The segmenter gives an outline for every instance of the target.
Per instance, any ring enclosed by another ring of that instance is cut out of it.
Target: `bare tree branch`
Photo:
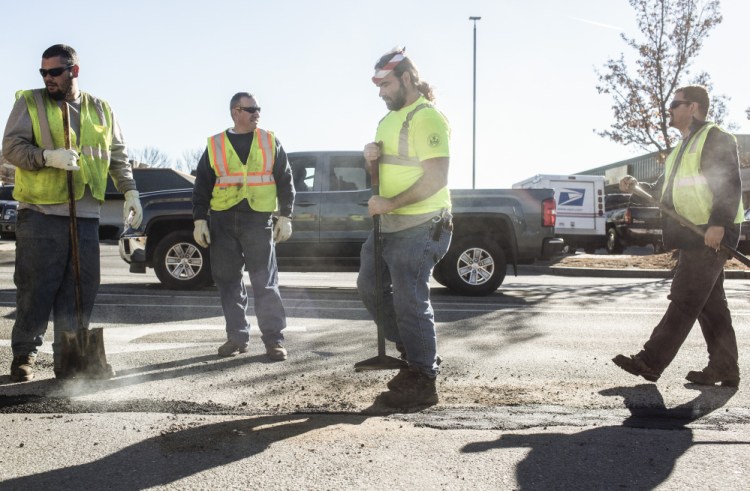
[[[152,167],[167,168],[171,167],[171,159],[166,153],[155,147],[146,147],[142,148],[130,149],[130,158],[133,160],[144,163]]]
[[[204,150],[203,148],[195,148],[191,149],[188,149],[183,152],[180,158],[177,163],[177,169],[189,173],[190,173],[197,168],[198,163],[203,154]]]

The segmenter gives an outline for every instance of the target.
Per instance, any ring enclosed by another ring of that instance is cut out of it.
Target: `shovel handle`
[[[68,197],[69,221],[71,253],[74,281],[75,301],[75,311],[78,330],[83,330],[82,311],[81,277],[80,264],[80,253],[79,249],[77,227],[76,204],[72,171],[66,171]],[[65,149],[72,149],[71,138],[71,129],[69,107],[68,102],[63,102],[62,108],[63,118],[64,139]]]

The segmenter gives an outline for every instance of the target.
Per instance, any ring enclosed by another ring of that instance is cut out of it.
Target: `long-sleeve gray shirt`
[[[44,168],[43,149],[34,144],[32,121],[28,109],[25,98],[21,97],[16,102],[11,111],[5,129],[2,148],[4,157],[13,165],[22,169],[32,171]],[[113,138],[110,150],[110,161],[109,172],[117,189],[123,193],[136,189],[136,184],[132,174],[132,168],[128,160],[128,155],[122,132],[113,113]],[[99,218],[101,203],[92,196],[90,189],[87,186],[84,196],[76,202],[76,215],[83,218]],[[38,205],[20,202],[19,209],[29,208],[46,214],[66,216],[69,214],[68,204],[64,203],[48,205]],[[71,128],[76,135],[80,135],[80,116],[81,96],[77,100],[69,103]]]

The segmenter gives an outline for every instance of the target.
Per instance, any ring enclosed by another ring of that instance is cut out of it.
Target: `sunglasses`
[[[694,101],[678,100],[674,100],[669,104],[669,109],[673,110],[683,104],[692,104],[693,102]]]
[[[42,77],[46,77],[49,73],[53,78],[59,76],[67,70],[71,69],[75,65],[68,65],[70,66],[51,68],[53,69],[46,69],[40,68],[39,71]]]
[[[261,107],[257,106],[253,106],[247,107],[238,106],[234,109],[238,109],[244,111],[248,113],[253,114],[256,112],[260,112],[261,111]]]

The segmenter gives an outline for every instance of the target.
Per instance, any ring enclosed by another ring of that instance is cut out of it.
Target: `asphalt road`
[[[668,279],[557,277],[528,267],[491,296],[480,298],[458,297],[437,286],[433,291],[441,356],[445,359],[439,385],[441,404],[421,412],[393,413],[372,403],[392,372],[353,372],[354,362],[376,355],[375,330],[356,294],[354,273],[281,273],[281,285],[289,320],[286,332],[289,360],[282,363],[267,362],[256,329],[249,354],[219,360],[215,350],[224,340],[223,321],[216,291],[178,292],[161,288],[153,274],[131,275],[111,244],[102,247],[102,284],[93,317],[93,327],[104,327],[108,358],[118,371],[117,379],[93,383],[52,379],[50,344],[44,344],[35,381],[10,385],[6,374],[10,361],[9,338],[14,316],[13,253],[0,247],[0,397],[0,490],[45,486],[49,489],[248,488],[289,489],[631,489],[744,488],[750,466],[750,403],[746,389],[705,388],[685,383],[684,373],[704,366],[707,356],[699,328],[694,329],[676,359],[656,385],[628,375],[610,362],[615,353],[636,353],[665,309]],[[727,280],[726,289],[742,353],[750,346],[750,281]],[[748,362],[741,358],[741,369],[748,374]]]

